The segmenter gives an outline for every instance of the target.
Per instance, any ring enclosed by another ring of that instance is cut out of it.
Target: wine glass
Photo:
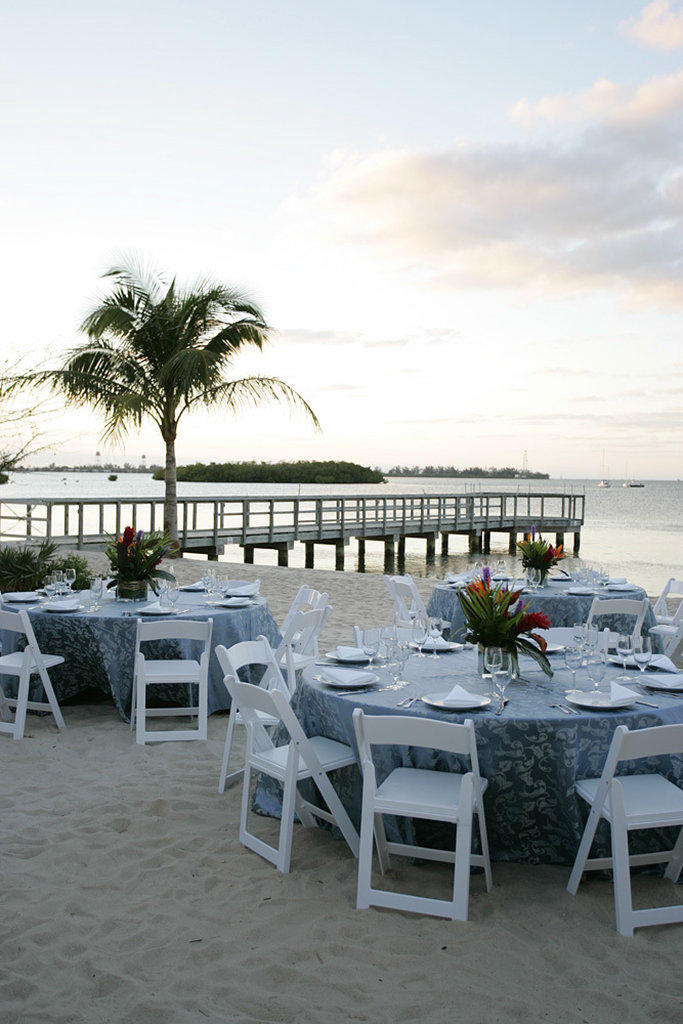
[[[566,647],[564,654],[564,659],[566,667],[572,672],[572,688],[576,690],[576,673],[583,663],[583,653],[580,647]]]
[[[90,611],[95,611],[99,609],[101,603],[103,591],[103,580],[100,576],[91,577],[90,586],[90,590],[91,606]]]
[[[594,685],[596,691],[605,676],[607,667],[605,653],[596,651],[589,658],[587,662],[587,671],[590,678]]]
[[[370,629],[362,631],[362,648],[363,652],[369,659],[370,666],[372,666],[374,659],[379,652],[380,642],[380,637],[378,629]]]
[[[503,650],[499,647],[486,647],[484,650],[484,667],[489,672],[492,677],[500,670],[503,664]]]
[[[175,609],[180,597],[180,590],[177,581],[169,581],[169,585],[167,593],[167,597],[172,609]]]
[[[67,568],[64,572],[64,580],[69,592],[71,592],[71,589],[76,580],[76,570],[73,568]]]
[[[495,712],[498,715],[502,712],[504,705],[505,692],[510,681],[510,673],[511,661],[509,652],[500,650],[500,659],[497,667],[491,669],[492,683],[492,688],[494,693],[498,699],[498,705]]]
[[[424,646],[430,638],[430,635],[428,625],[421,621],[417,621],[415,625],[415,641],[418,646],[420,657],[427,657],[424,653]]]
[[[48,598],[48,600],[52,600],[56,592],[56,587],[55,574],[50,572],[44,579],[43,587]]]
[[[432,658],[438,659],[438,655],[437,650],[438,646],[438,642],[441,638],[444,626],[440,617],[430,617],[428,621],[428,633],[432,648]]]
[[[636,663],[643,675],[652,659],[652,650],[650,637],[646,636],[638,638],[635,642],[633,654]]]
[[[572,638],[576,646],[583,647],[586,642],[586,625],[582,623],[575,623],[572,629]]]
[[[624,682],[631,682],[630,678],[625,672],[628,660],[633,653],[633,638],[627,634],[620,634],[617,639],[617,655],[621,662],[623,674],[617,677],[617,681]]]
[[[507,570],[506,563],[504,559],[499,559],[496,565],[496,575],[503,577],[507,576]]]
[[[477,560],[474,564],[473,574],[476,579],[480,578],[483,571],[484,565],[483,560]]]

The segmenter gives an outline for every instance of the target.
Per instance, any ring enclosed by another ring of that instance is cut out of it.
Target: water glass
[[[483,659],[485,668],[493,677],[502,667],[504,659],[504,651],[499,647],[486,647],[484,650],[484,655]]]
[[[95,611],[100,608],[103,592],[103,580],[100,576],[91,577],[90,587],[91,611]]]
[[[72,587],[76,580],[76,570],[73,568],[69,568],[64,571],[64,580],[69,592],[70,592]]]
[[[617,677],[617,681],[627,682],[631,681],[629,676],[625,672],[628,660],[633,653],[633,638],[627,634],[620,634],[617,639],[617,655],[621,662],[621,666],[625,673]]]
[[[180,590],[177,581],[170,582],[167,593],[167,598],[170,603],[172,608],[175,608],[180,598]]]
[[[565,648],[564,657],[565,664],[572,674],[572,688],[576,690],[576,673],[583,663],[583,650],[579,647],[570,647]]]
[[[444,626],[440,617],[433,617],[428,620],[428,629],[429,639],[431,642],[433,652],[431,657],[438,660],[437,646],[438,642],[441,638]]]
[[[380,646],[380,633],[376,628],[362,631],[362,649],[364,654],[368,657],[371,666],[375,658],[378,655]]]
[[[598,689],[605,676],[607,668],[605,652],[599,652],[597,651],[588,658],[587,665],[587,670],[589,677],[593,683],[595,691]]]
[[[492,685],[493,693],[498,699],[498,705],[496,709],[496,714],[500,714],[504,706],[505,693],[511,677],[511,660],[509,652],[505,651],[500,651],[502,656],[498,668],[492,670]]]
[[[635,661],[639,668],[642,674],[645,672],[652,659],[652,652],[651,641],[649,637],[645,636],[637,639],[635,643],[633,652]]]

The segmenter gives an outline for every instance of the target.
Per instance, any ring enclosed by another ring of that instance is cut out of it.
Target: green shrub
[[[72,568],[76,570],[75,590],[87,589],[90,584],[91,572],[87,562],[83,557],[73,554],[57,557],[57,548],[52,542],[44,541],[39,547],[19,546],[8,546],[0,547],[0,591],[23,591],[34,590],[42,586],[47,575],[52,572]]]

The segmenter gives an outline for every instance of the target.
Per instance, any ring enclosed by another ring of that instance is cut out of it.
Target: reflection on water
[[[547,493],[586,489],[586,521],[581,534],[581,560],[605,563],[614,575],[625,575],[643,585],[650,594],[658,593],[669,576],[683,577],[683,549],[681,521],[683,486],[680,481],[648,481],[643,489],[622,488],[618,481],[609,489],[598,488],[595,480],[554,480],[542,481],[478,480],[474,481],[419,478],[391,478],[385,485],[308,485],[178,484],[179,497],[208,496],[242,497],[342,494],[450,494],[478,490]],[[150,474],[119,474],[117,481],[108,481],[107,474],[39,473],[13,473],[10,482],[0,488],[0,501],[7,502],[14,498],[138,498],[163,496],[163,482],[152,481]],[[446,571],[458,571],[472,559],[467,553],[467,537],[450,536],[448,557],[437,556],[432,566],[425,563],[425,540],[407,538],[405,570],[415,575],[443,576]],[[384,543],[367,540],[365,566],[368,572],[384,572]],[[516,560],[507,554],[508,536],[493,533],[490,560],[495,562],[502,558],[511,566]],[[334,547],[320,545],[315,548],[316,568],[334,569]],[[357,546],[354,540],[346,548],[346,569],[355,570],[357,566]],[[290,565],[304,567],[304,545],[296,544],[290,554]],[[276,553],[256,550],[256,561],[275,565]],[[228,546],[223,559],[242,561],[241,548]],[[567,535],[567,545],[571,549],[572,535]]]

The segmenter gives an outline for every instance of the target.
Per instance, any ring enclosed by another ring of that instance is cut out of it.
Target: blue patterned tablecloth
[[[294,699],[294,707],[308,735],[322,735],[350,745],[357,751],[351,715],[356,706],[368,713],[410,715],[460,722],[469,716],[474,720],[481,774],[489,781],[484,804],[493,859],[534,863],[572,863],[585,823],[585,807],[573,792],[576,779],[599,776],[616,726],[624,723],[631,729],[683,722],[683,694],[673,697],[639,689],[639,672],[630,673],[640,698],[656,705],[619,711],[586,711],[570,716],[548,706],[564,698],[572,680],[560,657],[551,658],[556,673],[551,681],[526,658],[519,664],[530,683],[512,683],[507,690],[510,701],[499,718],[488,710],[443,714],[419,701],[406,710],[395,705],[407,696],[448,690],[456,681],[473,692],[487,693],[487,682],[476,677],[476,652],[468,651],[431,658],[411,657],[404,676],[410,682],[399,689],[381,690],[391,682],[381,667],[379,689],[344,697],[313,679],[321,668],[307,669]],[[379,784],[397,766],[411,766],[451,771],[459,765],[457,757],[432,750],[391,746],[372,748]],[[452,843],[452,837],[443,825],[387,817],[389,839],[435,845]],[[360,770],[354,766],[332,774],[332,779],[352,819],[359,824],[362,793]],[[641,772],[658,771],[679,785],[683,785],[683,756],[642,761],[623,769]],[[632,836],[632,851],[670,848],[676,835],[670,830],[658,833],[640,831]],[[264,813],[279,816],[280,796],[278,788],[262,778],[256,791],[255,808]],[[595,848],[609,854],[608,831],[602,823]],[[576,680],[581,687],[592,688],[583,669]],[[609,666],[605,686],[622,670]]]
[[[110,694],[122,718],[128,722],[131,703],[135,638],[140,604],[107,598],[97,612],[57,613],[43,611],[40,606],[30,608],[29,613],[39,646],[44,653],[60,655],[66,659],[64,664],[49,671],[58,700],[64,700],[92,687]],[[217,643],[229,647],[240,641],[254,639],[263,633],[274,646],[282,639],[279,630],[265,599],[260,597],[247,607],[228,609],[207,605],[204,593],[182,592],[178,608],[187,610],[173,617],[191,619],[213,618],[212,651],[209,665],[208,714],[230,707],[230,700],[214,650]],[[145,644],[144,652],[149,658],[197,657],[197,646],[191,641],[173,641]],[[150,687],[150,698],[185,705],[187,698],[187,687]],[[5,631],[0,634],[3,652],[9,653],[17,649],[18,635]],[[3,685],[8,696],[16,695],[16,683],[6,676]],[[38,679],[31,699],[43,700],[42,685]],[[18,611],[21,605],[4,603],[3,610]],[[80,595],[86,608],[90,603],[89,592]],[[141,616],[148,622],[152,616]]]
[[[530,611],[547,614],[552,627],[569,626],[587,621],[592,603],[596,596],[602,599],[621,599],[642,600],[648,596],[643,588],[635,587],[630,591],[612,591],[600,589],[587,595],[575,595],[567,592],[575,584],[569,582],[547,584],[536,591],[524,592],[522,596]],[[427,611],[430,616],[439,617],[451,622],[451,636],[461,640],[465,631],[464,619],[455,588],[442,583],[435,585],[429,600]],[[601,625],[617,632],[630,632],[633,627],[633,616],[604,616]],[[656,621],[652,607],[648,605],[642,633],[647,634],[650,627],[655,625]],[[661,638],[654,636],[654,650],[662,650]],[[516,585],[513,581],[509,586]]]

